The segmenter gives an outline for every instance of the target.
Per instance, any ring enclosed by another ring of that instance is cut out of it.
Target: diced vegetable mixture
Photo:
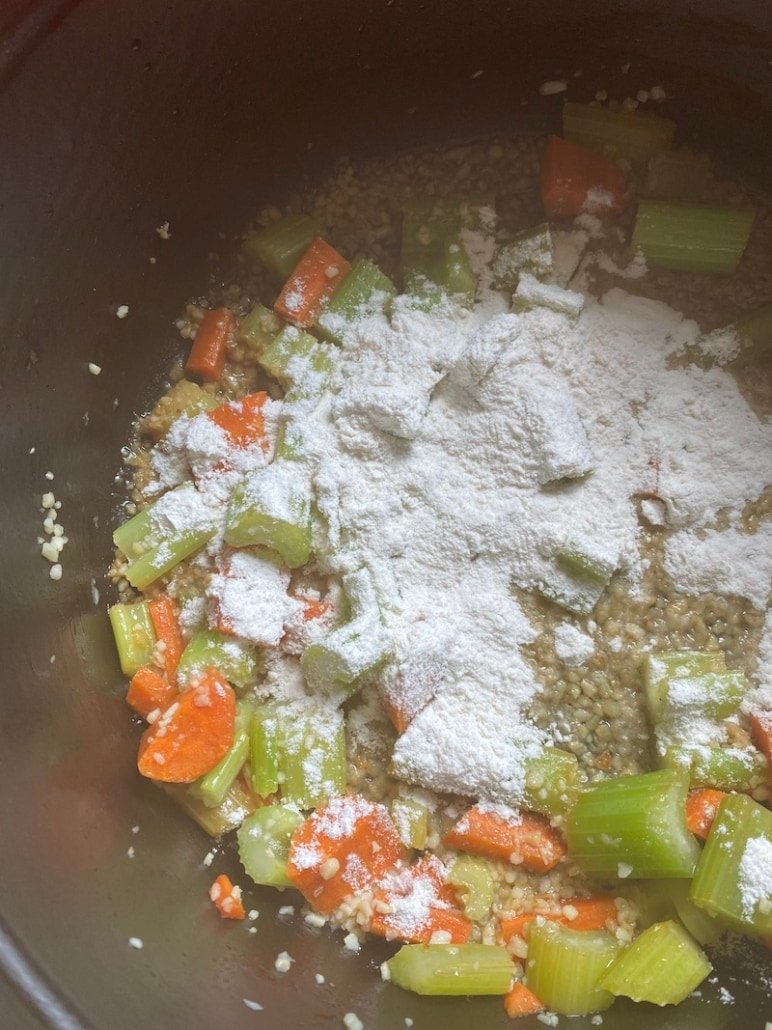
[[[334,930],[384,938],[395,946],[382,974],[399,988],[427,995],[501,995],[507,1015],[600,1013],[621,996],[660,1006],[678,1004],[700,986],[727,934],[772,943],[772,657],[765,595],[702,560],[709,545],[742,567],[772,514],[770,450],[758,452],[747,485],[699,508],[709,483],[677,480],[692,445],[664,400],[624,378],[625,339],[637,317],[637,351],[660,348],[661,377],[671,376],[676,407],[733,404],[759,434],[766,412],[754,371],[772,345],[771,280],[752,273],[759,244],[772,246],[770,209],[713,176],[707,156],[679,149],[673,122],[613,105],[565,103],[562,136],[486,144],[362,174],[373,201],[346,170],[327,189],[294,200],[285,216],[272,209],[242,243],[239,279],[208,308],[192,305],[179,325],[190,346],[153,411],[139,421],[130,460],[134,483],[111,572],[121,599],[109,610],[129,706],[143,725],[136,764],[214,838],[233,833],[244,876],[217,875],[209,895],[222,918],[240,921],[260,888],[291,889]],[[567,369],[598,358],[589,344],[602,330],[612,346],[588,378],[599,382],[596,408],[584,406]],[[466,486],[474,476],[515,500],[498,522]],[[631,491],[616,438],[629,436],[643,455],[639,489]],[[486,625],[503,649],[498,668],[463,647]],[[616,402],[626,407],[627,429],[603,429]],[[416,363],[401,366],[394,339],[406,342]],[[425,505],[428,519],[402,517]]]

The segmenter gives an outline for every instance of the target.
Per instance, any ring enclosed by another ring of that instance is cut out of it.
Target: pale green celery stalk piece
[[[181,656],[177,671],[178,681],[181,685],[191,680],[200,679],[208,668],[216,668],[232,686],[243,691],[253,679],[256,668],[256,661],[253,649],[244,643],[218,631],[207,630],[195,633],[188,642]]]
[[[767,765],[763,755],[753,747],[734,747],[687,745],[669,747],[659,759],[660,765],[664,768],[682,769],[688,774],[691,788],[708,787],[725,791],[739,791],[748,792],[767,783]]]
[[[574,807],[567,816],[565,828],[570,859],[589,875],[627,879],[689,879],[694,871],[701,850],[686,824],[685,805],[689,782],[688,772],[680,769],[666,769],[635,776],[625,776],[603,782],[582,791]]]
[[[394,284],[372,262],[362,259],[354,260],[348,274],[334,292],[328,302],[324,312],[318,319],[317,328],[324,337],[338,344],[342,343],[349,328],[358,321],[370,315],[388,311],[396,291]]]
[[[132,586],[139,590],[143,590],[177,566],[181,562],[202,548],[215,533],[214,529],[190,533],[185,533],[162,541],[127,567],[126,577]]]
[[[599,979],[619,952],[619,945],[614,936],[604,931],[575,931],[551,921],[537,919],[530,925],[526,966],[526,984],[549,1010],[564,1015],[581,1015],[604,1010],[613,1003],[613,995],[597,986]]]
[[[594,608],[611,579],[619,560],[618,555],[593,539],[578,534],[564,541],[558,549],[555,558],[555,569],[550,580],[539,583],[538,588],[543,595],[568,610],[580,614],[589,614]]]
[[[706,154],[692,152],[684,149],[675,151],[661,151],[655,154],[649,159],[643,191],[644,196],[652,199],[675,200],[681,199],[698,201],[702,199],[712,164]]]
[[[279,777],[282,800],[302,809],[315,808],[331,797],[346,792],[346,745],[343,715],[338,709],[303,711],[292,703],[280,715],[279,742]]]
[[[292,882],[287,875],[286,868],[292,835],[303,821],[302,813],[283,805],[275,804],[259,808],[242,823],[237,833],[239,858],[247,873],[257,884],[278,887],[292,887]]]
[[[468,256],[460,242],[460,219],[458,214],[446,211],[441,201],[418,201],[405,211],[402,234],[402,269],[405,285],[413,284],[422,277],[435,284],[452,296],[461,295],[468,304],[473,301],[476,289],[476,284]]]
[[[260,353],[271,344],[276,336],[282,328],[284,323],[274,312],[258,302],[249,312],[242,321],[239,327],[239,339],[254,352]]]
[[[191,793],[202,800],[209,807],[216,807],[222,804],[233,784],[248,758],[249,752],[249,732],[252,715],[252,706],[242,701],[238,703],[234,729],[234,739],[229,751],[213,768],[190,787]]]
[[[162,784],[164,791],[197,823],[211,836],[217,838],[237,828],[255,808],[255,801],[248,793],[238,778],[231,786],[221,804],[213,808],[209,807],[199,798],[194,796],[187,786],[174,784]]]
[[[387,963],[391,981],[402,988],[422,995],[451,996],[504,995],[509,989],[514,969],[512,960],[504,947],[479,944],[462,944],[456,945],[430,944],[426,945],[404,945]]]
[[[295,327],[287,325],[277,333],[263,349],[258,357],[258,362],[264,370],[286,388],[297,382],[297,369],[302,367],[301,363],[310,363],[313,354],[320,346],[319,341],[309,333]]]
[[[250,733],[250,763],[253,788],[258,795],[264,798],[277,793],[279,786],[280,729],[279,709],[276,704],[266,704],[257,708],[253,715]]]
[[[531,310],[535,308],[545,308],[567,316],[573,319],[579,316],[584,306],[585,299],[582,294],[569,290],[557,285],[541,282],[528,272],[524,271],[520,273],[518,284],[512,299],[512,311],[521,312]]]
[[[640,112],[629,112],[617,107],[603,107],[599,105],[565,102],[563,109],[563,134],[565,138],[592,149],[612,152],[628,159],[634,164],[644,164],[654,153],[672,148],[676,127],[674,122],[658,116]]]
[[[156,637],[150,616],[148,602],[141,601],[130,604],[117,604],[111,607],[108,614],[113,632],[122,672],[127,676],[133,676],[141,666],[146,665],[150,662],[156,643]]]
[[[321,641],[306,648],[301,658],[301,666],[310,689],[328,695],[338,695],[341,701],[359,689],[362,675],[372,669],[392,653],[393,642],[382,621],[372,578],[368,570],[363,568],[344,577],[342,586],[351,606],[352,620],[328,633]]]
[[[691,935],[700,945],[708,945],[713,943],[720,937],[724,930],[720,923],[691,901],[690,896],[690,882],[685,880],[676,880],[668,882],[657,880],[653,886],[654,890],[662,892],[670,900],[676,916]]]
[[[311,243],[320,233],[319,226],[312,218],[302,215],[290,215],[279,221],[259,230],[248,233],[242,247],[243,251],[249,256],[257,258],[279,277],[287,278]]]
[[[631,243],[632,252],[641,251],[650,266],[676,270],[709,273],[729,273],[736,268],[748,242],[755,215],[755,208],[746,206],[727,204],[704,204],[646,200],[640,201]]]
[[[647,705],[652,722],[656,724],[661,720],[667,699],[668,684],[670,680],[702,675],[713,672],[722,672],[726,670],[725,660],[722,652],[674,651],[670,652],[649,653],[645,656],[642,664]]]
[[[764,877],[769,885],[769,856],[772,851],[772,812],[745,795],[735,794],[722,800],[692,881],[690,897],[693,902],[729,929],[742,934],[767,937],[772,936],[772,895],[763,891]]]
[[[648,1002],[659,1006],[680,1004],[711,972],[712,966],[699,947],[682,926],[670,920],[654,924],[642,932],[616,959],[600,978],[599,986],[617,996],[626,996],[637,1002]]]
[[[402,843],[407,847],[422,851],[426,846],[428,831],[428,811],[425,805],[414,799],[410,798],[395,797],[390,803],[390,814]]]
[[[182,415],[188,415],[190,418],[219,406],[220,402],[214,394],[204,389],[198,384],[186,379],[182,379],[171,387],[169,391],[157,402],[152,414],[170,424]]]
[[[554,268],[553,245],[549,224],[545,222],[517,233],[510,243],[506,243],[499,251],[492,265],[495,286],[501,289],[515,289],[521,274],[527,273],[540,280],[551,276]]]
[[[296,568],[309,562],[311,547],[311,486],[308,474],[296,462],[275,460],[272,464],[253,474],[236,489],[231,498],[225,532],[225,542],[234,547],[257,546],[266,547],[278,553],[289,568]]]
[[[553,747],[545,748],[539,757],[526,759],[525,765],[525,779],[522,803],[525,808],[552,817],[563,815],[573,806],[578,795],[581,781],[581,774],[576,756],[572,754]]]
[[[465,914],[471,921],[478,921],[487,917],[491,910],[494,894],[494,884],[490,865],[485,859],[467,855],[460,855],[453,862],[448,875],[448,882],[453,885],[460,900]]]
[[[116,547],[125,554],[130,561],[135,559],[149,546],[152,526],[152,504],[128,520],[116,529],[113,534],[113,541]]]
[[[667,683],[666,716],[677,716],[689,713],[701,713],[713,719],[724,719],[736,712],[742,699],[749,688],[748,682],[743,672],[736,671],[708,672],[692,676],[674,677]]]

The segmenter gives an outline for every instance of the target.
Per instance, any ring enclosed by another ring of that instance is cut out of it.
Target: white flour
[[[569,665],[576,666],[581,665],[591,657],[596,647],[591,637],[569,622],[558,625],[554,632],[554,641],[555,651],[558,657]]]

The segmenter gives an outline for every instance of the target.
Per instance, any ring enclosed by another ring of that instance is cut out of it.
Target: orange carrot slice
[[[332,799],[320,807],[298,827],[292,838],[287,867],[288,876],[310,903],[322,913],[330,912],[349,896],[368,887],[396,864],[407,854],[385,807],[358,796],[343,795]]]
[[[566,848],[560,833],[543,817],[529,813],[519,813],[511,818],[475,806],[469,810],[446,835],[443,842],[447,847],[521,865],[527,870],[535,872],[548,872],[566,855]]]
[[[221,874],[216,878],[209,891],[210,898],[214,903],[221,917],[226,919],[244,920],[245,912],[241,897],[241,890],[238,886],[234,886],[227,875]]]
[[[149,612],[158,642],[162,646],[158,648],[158,652],[162,659],[165,674],[171,684],[176,683],[176,673],[180,658],[184,649],[184,643],[179,623],[176,604],[170,597],[163,595],[149,601]]]
[[[705,840],[709,833],[719,807],[727,793],[715,789],[703,788],[690,791],[686,801],[686,811],[687,823],[690,831],[701,840]]]
[[[236,321],[232,312],[227,307],[207,311],[198,329],[190,353],[185,365],[185,371],[205,381],[217,381],[222,374],[227,353],[227,348],[235,329]]]
[[[322,312],[327,301],[350,270],[350,263],[321,238],[316,238],[303,255],[285,284],[274,305],[275,312],[281,317],[301,327],[311,327]]]
[[[558,221],[570,220],[583,213],[599,216],[616,216],[626,208],[627,200],[624,178],[621,171],[613,162],[577,144],[552,135],[549,140],[542,157],[540,176],[540,187],[543,206],[548,219]]]
[[[268,393],[260,391],[246,396],[240,400],[220,406],[206,413],[208,418],[223,429],[230,443],[236,447],[245,448],[259,441],[261,442],[263,450],[268,450],[269,444],[265,430],[265,421],[262,409],[268,398]]]
[[[154,711],[158,710],[162,711],[170,705],[177,695],[176,688],[163,676],[148,667],[142,667],[137,670],[130,683],[126,697],[126,701],[138,715],[145,719]]]
[[[516,981],[504,998],[504,1006],[508,1016],[515,1018],[536,1014],[544,1010],[544,1006],[534,993],[520,981]]]
[[[617,909],[613,898],[609,896],[599,896],[584,899],[572,899],[562,902],[561,905],[570,906],[576,910],[576,918],[570,919],[562,914],[551,914],[528,912],[512,917],[506,917],[501,920],[500,927],[505,944],[515,935],[525,938],[528,927],[538,916],[576,930],[606,930],[610,923],[615,924],[618,919]]]
[[[233,743],[236,705],[234,692],[216,669],[210,669],[196,685],[184,690],[142,736],[138,757],[138,767],[141,774],[149,778],[166,782],[189,783],[212,769],[228,751]]]
[[[425,855],[412,867],[387,875],[373,894],[373,913],[370,926],[371,932],[391,940],[398,940],[407,943],[429,943],[435,933],[443,933],[446,943],[465,943],[471,935],[471,923],[459,909],[455,889],[447,883],[445,865],[434,855]]]

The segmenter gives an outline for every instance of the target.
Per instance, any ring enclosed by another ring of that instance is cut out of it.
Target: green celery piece
[[[737,267],[749,238],[755,215],[755,208],[746,206],[727,204],[706,204],[645,200],[639,203],[631,244],[633,252],[640,250],[650,266],[676,270],[709,273],[729,273]]]
[[[636,164],[643,164],[656,152],[671,149],[676,127],[675,123],[665,118],[641,112],[629,112],[620,108],[570,102],[565,102],[563,109],[563,134],[565,138],[594,150],[604,151],[608,149]]]
[[[680,1004],[710,974],[712,966],[700,948],[685,930],[675,922],[670,920],[654,924],[645,930],[620,954],[600,978],[598,986],[614,995],[628,997],[637,1002],[647,1002],[661,1006]]]
[[[268,704],[258,707],[253,715],[250,732],[250,763],[253,788],[258,795],[264,798],[277,793],[279,786],[280,726],[278,706],[274,704]]]
[[[744,794],[733,794],[723,800],[716,816],[692,881],[690,897],[693,902],[729,929],[742,934],[767,937],[772,935],[772,895],[767,894],[766,899],[753,897],[753,875],[769,878],[768,856],[772,848],[772,812]]]
[[[581,545],[568,543],[558,551],[556,560],[559,567],[569,575],[577,579],[600,584],[606,586],[610,580],[616,567],[616,560],[596,546],[581,549]]]
[[[399,836],[405,846],[418,850],[425,850],[428,832],[428,811],[425,805],[418,801],[411,798],[394,797],[390,805],[390,813]]]
[[[668,684],[670,680],[703,675],[707,673],[726,671],[724,655],[720,652],[674,651],[668,652],[649,653],[645,656],[642,664],[647,705],[652,722],[656,724],[661,720],[666,705]]]
[[[653,199],[672,200],[683,199],[700,201],[702,198],[710,172],[711,164],[707,155],[686,150],[661,151],[653,155],[649,160],[643,191],[643,196]]]
[[[149,605],[145,600],[130,604],[115,604],[110,608],[108,613],[115,640],[122,672],[127,676],[133,676],[140,667],[149,663],[156,645],[156,637],[149,611]]]
[[[301,666],[310,689],[326,695],[336,695],[342,700],[360,688],[362,675],[372,669],[392,653],[393,643],[382,621],[371,576],[365,568],[344,577],[342,586],[351,606],[352,618],[341,626],[333,630],[318,642],[307,647],[301,657]]]
[[[578,614],[589,614],[595,607],[618,564],[618,556],[593,539],[577,534],[562,543],[555,556],[555,569],[551,579],[539,583],[538,588],[543,595],[568,610]]]
[[[214,667],[237,689],[244,690],[254,677],[256,662],[252,649],[246,644],[220,632],[207,630],[195,633],[188,642],[181,656],[177,672],[178,680],[181,685],[190,680],[200,678],[208,668]]]
[[[707,716],[716,719],[724,719],[736,712],[742,699],[749,688],[745,674],[739,671],[701,673],[695,676],[675,677],[670,680],[667,687],[666,715],[675,716],[688,713],[703,713]]]
[[[280,715],[279,744],[279,778],[282,800],[302,809],[315,808],[331,797],[346,792],[346,742],[343,716],[339,710],[316,710],[312,712],[290,703]]]
[[[552,921],[536,919],[529,928],[526,968],[526,984],[549,1010],[564,1015],[582,1015],[607,1009],[613,1002],[613,995],[598,986],[598,980],[618,954],[619,946],[614,936],[604,931],[576,931]]]
[[[113,534],[113,541],[116,547],[126,555],[129,560],[134,559],[147,549],[152,529],[152,504],[128,520],[116,529]]]
[[[311,218],[303,215],[290,215],[279,221],[259,230],[248,233],[243,245],[243,250],[247,255],[257,258],[279,277],[284,278],[288,277],[315,237],[320,235],[319,225]]]
[[[402,988],[421,995],[452,996],[504,995],[509,989],[514,969],[512,960],[504,947],[470,943],[455,945],[436,944],[422,945],[404,945],[387,963],[391,981]]]
[[[233,743],[229,751],[214,767],[191,786],[191,793],[202,800],[209,807],[216,807],[222,804],[233,784],[248,758],[249,752],[249,730],[253,711],[250,705],[242,701],[238,705],[235,722]]]
[[[200,798],[193,795],[187,786],[174,784],[162,784],[164,791],[197,823],[211,836],[217,838],[237,828],[255,809],[255,801],[248,793],[238,778],[231,786],[221,804],[214,808],[206,806]]]
[[[460,855],[454,860],[448,875],[448,882],[453,885],[460,900],[465,914],[471,921],[478,921],[487,917],[491,910],[494,894],[494,884],[490,864],[484,859],[468,855]]]
[[[401,261],[404,280],[409,293],[411,284],[422,277],[435,284],[452,296],[461,294],[467,303],[473,302],[476,289],[476,284],[468,256],[460,242],[461,221],[458,214],[446,211],[441,201],[421,201],[414,204],[404,212]]]
[[[668,747],[659,760],[662,767],[668,769],[682,769],[689,775],[691,788],[708,787],[725,791],[750,791],[765,784],[767,779],[767,767],[765,757],[753,747],[733,747],[686,745]]]
[[[493,263],[494,284],[501,289],[514,289],[517,285],[519,277],[522,273],[529,273],[540,281],[552,275],[554,265],[553,245],[549,224],[545,222],[517,233],[512,240],[500,249]]]
[[[247,873],[257,884],[278,887],[290,887],[294,885],[285,872],[292,834],[303,821],[303,815],[291,808],[276,804],[259,808],[242,823],[237,833],[239,858]]]
[[[689,933],[700,945],[708,945],[713,943],[723,934],[723,928],[718,921],[713,918],[691,901],[690,896],[690,882],[683,880],[675,880],[670,882],[658,881],[656,887],[668,897],[678,918]]]
[[[258,358],[258,362],[264,370],[286,388],[292,386],[298,378],[297,369],[302,368],[302,363],[311,363],[320,345],[318,340],[310,334],[293,326],[284,326],[263,349]]]
[[[341,344],[349,327],[363,317],[388,310],[396,293],[395,287],[391,280],[385,275],[370,261],[359,259],[354,261],[348,274],[334,292],[317,324],[320,334],[335,343]]]
[[[187,415],[191,418],[199,414],[213,409],[221,403],[215,395],[205,390],[198,384],[186,379],[182,379],[172,386],[168,392],[159,399],[151,414],[170,426],[178,418],[183,415]]]
[[[241,322],[239,329],[239,339],[253,351],[260,353],[270,345],[283,326],[281,319],[271,310],[258,302],[250,311]]]
[[[689,781],[688,772],[680,769],[665,769],[650,773],[607,780],[584,790],[565,821],[569,858],[589,875],[638,879],[687,879],[692,876],[700,850],[686,823],[685,804]]]
[[[311,550],[311,488],[308,476],[295,462],[275,460],[272,464],[253,474],[236,488],[231,498],[225,532],[225,542],[234,547],[257,546],[266,547],[278,553],[289,568],[296,568],[308,563]]]
[[[522,803],[525,808],[552,817],[563,815],[571,808],[577,799],[581,780],[581,775],[576,755],[555,748],[545,748],[539,757],[527,759],[525,765],[525,785]]]
[[[126,578],[137,590],[143,590],[177,566],[181,562],[202,548],[214,535],[215,529],[184,533],[173,538],[162,541],[131,564],[126,571]]]

